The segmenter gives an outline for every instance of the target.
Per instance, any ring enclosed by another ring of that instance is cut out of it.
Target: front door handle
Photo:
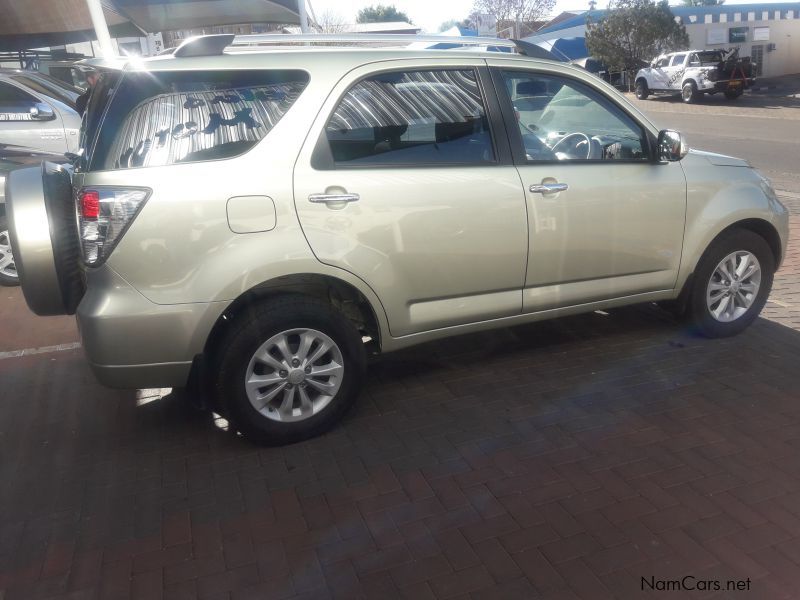
[[[359,200],[360,198],[359,194],[355,193],[343,193],[337,194],[319,193],[316,193],[309,195],[308,200],[313,203],[331,203],[336,204],[354,202]]]
[[[556,193],[568,190],[569,186],[565,183],[545,183],[541,184],[535,184],[530,186],[529,191],[533,193],[549,194]]]

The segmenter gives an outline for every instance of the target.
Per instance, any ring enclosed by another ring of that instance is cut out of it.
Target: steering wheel
[[[561,146],[566,144],[569,140],[573,142],[575,150],[580,142],[575,142],[575,140],[582,140],[586,142],[586,155],[578,158],[588,159],[591,153],[592,144],[590,139],[586,134],[579,132],[575,132],[566,135],[563,137],[551,147],[551,151],[555,154]]]

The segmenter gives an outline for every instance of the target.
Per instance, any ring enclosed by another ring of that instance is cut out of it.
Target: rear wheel
[[[249,308],[237,321],[218,349],[216,364],[216,390],[218,403],[234,427],[252,440],[269,445],[292,443],[318,435],[334,426],[359,395],[366,363],[366,353],[360,336],[354,325],[328,304],[309,297],[287,295]]]
[[[689,81],[683,85],[681,95],[683,102],[688,103],[696,102],[699,98],[699,93],[696,85],[693,81]]]
[[[19,278],[14,260],[6,217],[0,214],[0,285],[7,286],[15,286],[19,285]]]
[[[724,92],[726,99],[730,100],[734,100],[741,96],[743,92],[739,89],[735,90],[727,90]]]
[[[758,316],[766,302],[772,286],[775,264],[773,253],[766,241],[760,236],[750,231],[741,229],[731,231],[714,241],[702,257],[695,272],[693,287],[689,303],[689,316],[698,330],[707,337],[725,337],[737,334],[747,328]]]
[[[635,89],[635,94],[637,99],[642,100],[646,100],[649,95],[649,91],[648,86],[646,80],[641,79],[636,82]]]

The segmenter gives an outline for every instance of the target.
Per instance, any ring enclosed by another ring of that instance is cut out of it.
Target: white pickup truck
[[[693,50],[663,54],[654,60],[649,67],[638,70],[635,80],[635,94],[638,99],[643,100],[653,93],[680,93],[683,101],[688,103],[698,100],[704,93],[713,94],[721,91],[730,100],[738,98],[754,81],[752,65],[748,59],[739,59],[737,49],[732,50]]]

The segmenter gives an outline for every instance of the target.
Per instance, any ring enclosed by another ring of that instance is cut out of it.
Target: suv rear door
[[[530,236],[529,258],[523,298],[523,311],[533,312],[675,288],[682,249],[686,203],[686,181],[679,162],[661,164],[651,161],[647,130],[599,87],[556,71],[550,72],[528,68],[523,61],[489,61],[505,113],[512,150],[527,194]],[[514,103],[516,90],[535,84],[547,88],[553,95],[545,107],[529,112]]]
[[[369,65],[350,72],[333,90],[314,124],[296,164],[294,176],[295,201],[301,225],[318,260],[346,270],[362,278],[382,300],[393,337],[449,326],[519,314],[527,255],[528,232],[525,199],[518,174],[513,165],[498,106],[484,61],[468,59],[397,61]]]

